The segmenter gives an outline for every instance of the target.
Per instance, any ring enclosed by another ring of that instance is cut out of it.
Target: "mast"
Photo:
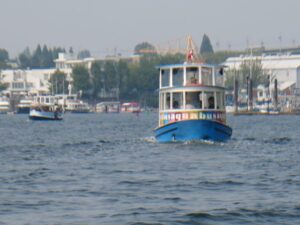
[[[187,40],[186,57],[186,62],[191,63],[199,63],[203,62],[200,58],[198,54],[199,54],[199,51],[192,38],[191,35],[189,35],[187,36]]]

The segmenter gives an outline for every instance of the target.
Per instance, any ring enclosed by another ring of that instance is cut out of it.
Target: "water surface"
[[[229,116],[228,121],[233,128],[233,139],[224,144],[196,143],[159,144],[154,142],[152,129],[156,127],[158,117],[156,113],[144,113],[137,116],[130,114],[92,114],[84,115],[66,114],[63,121],[29,121],[25,115],[0,115],[0,224],[157,224],[300,224],[300,127],[300,116],[243,116],[237,117]]]

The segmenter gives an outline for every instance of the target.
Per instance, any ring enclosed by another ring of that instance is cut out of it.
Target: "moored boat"
[[[31,99],[21,99],[19,104],[17,106],[17,113],[20,114],[29,114],[31,105],[33,100]]]
[[[5,114],[9,112],[10,108],[10,104],[8,99],[4,98],[0,98],[0,114]]]
[[[62,107],[63,108],[65,112],[76,113],[87,113],[91,112],[91,110],[88,104],[88,103],[82,101],[77,98],[77,95],[72,95],[68,94],[70,95],[55,95],[55,98],[58,99],[58,105]]]
[[[127,103],[123,103],[121,107],[121,112],[127,112],[136,113],[140,113],[141,111],[141,110],[140,106],[138,102],[125,102]]]
[[[96,105],[96,112],[114,113],[119,113],[120,111],[120,102],[116,101],[117,102],[101,102]]]
[[[225,98],[225,91],[223,83],[222,68],[200,62],[192,62],[190,52],[186,63],[173,65],[165,65],[157,67],[160,71],[159,100],[159,124],[155,131],[155,137],[158,142],[205,140],[221,142],[228,140],[232,134],[232,129],[226,123]]]

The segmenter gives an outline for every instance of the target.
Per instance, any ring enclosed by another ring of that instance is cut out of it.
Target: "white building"
[[[5,83],[9,85],[7,89],[2,93],[9,94],[13,93],[23,95],[28,95],[44,94],[49,93],[49,80],[52,74],[57,70],[59,70],[67,74],[67,80],[72,81],[71,77],[72,69],[75,65],[85,65],[89,70],[94,60],[93,58],[88,58],[81,60],[77,60],[69,58],[63,53],[59,53],[58,59],[54,60],[56,67],[49,69],[28,69],[24,70],[18,69],[12,69],[4,70],[0,71],[0,82]]]
[[[74,66],[79,65],[83,65],[87,67],[89,69],[91,69],[92,64],[95,60],[95,58],[76,59],[74,59],[68,55],[64,53],[59,53],[58,58],[54,60],[56,69],[60,69],[59,70],[64,72],[68,75],[71,75],[72,69]]]
[[[71,82],[72,80],[71,73],[74,66],[79,65],[84,65],[90,70],[93,62],[97,60],[112,60],[117,61],[121,59],[126,60],[130,62],[138,62],[140,56],[124,57],[117,57],[105,59],[86,58],[84,59],[75,59],[64,53],[59,53],[58,58],[54,60],[55,64],[55,68],[47,69],[28,69],[24,70],[18,69],[14,69],[4,70],[0,71],[0,82],[9,84],[9,87],[2,93],[9,94],[13,93],[22,95],[26,95],[30,94],[32,95],[49,93],[49,80],[52,74],[57,70],[59,70],[67,74],[67,80]]]
[[[48,93],[49,89],[49,82],[48,82],[51,76],[55,71],[56,69],[52,68],[54,69],[45,69],[23,70],[19,70],[21,69],[13,70],[4,70],[0,72],[0,80],[2,83],[6,83],[9,85],[7,89],[3,92],[5,93],[17,93],[22,95],[33,94],[31,95],[38,94]]]
[[[271,78],[271,83],[276,78],[278,81],[278,86],[279,90],[283,91],[284,89],[291,88],[297,93],[300,94],[298,90],[300,90],[300,55],[285,55],[267,56],[263,55],[261,56],[249,56],[231,57],[226,60],[224,64],[228,69],[234,69],[238,70],[243,62],[251,62],[251,60],[258,60],[262,62],[262,67],[265,71]]]

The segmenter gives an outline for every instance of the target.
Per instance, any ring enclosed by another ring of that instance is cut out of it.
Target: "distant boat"
[[[96,105],[96,112],[113,113],[119,113],[120,111],[120,102],[101,102]]]
[[[26,98],[19,101],[21,102],[17,105],[17,113],[20,114],[29,114],[31,105],[33,101],[33,99]]]
[[[33,120],[61,120],[63,119],[62,114],[62,107],[57,104],[57,98],[56,100],[54,96],[36,96],[32,105],[30,109],[29,118]]]
[[[10,108],[10,104],[8,100],[9,99],[4,98],[0,98],[0,114],[5,114],[9,112]]]
[[[125,102],[127,103],[123,103],[121,107],[121,112],[127,112],[136,113],[140,113],[141,111],[141,110],[140,106],[138,102]]]
[[[232,129],[226,123],[225,98],[225,91],[223,84],[222,68],[219,68],[212,65],[192,61],[193,56],[190,50],[187,57],[187,62],[182,64],[164,65],[158,67],[160,79],[159,90],[159,122],[158,127],[154,130],[156,140],[160,142],[185,141],[202,140],[215,141],[220,142],[228,140],[232,134]]]
[[[91,110],[88,104],[89,103],[86,103],[81,100],[77,99],[77,95],[57,95],[55,96],[58,100],[58,105],[59,105],[63,108],[65,112],[76,113],[89,113]]]

